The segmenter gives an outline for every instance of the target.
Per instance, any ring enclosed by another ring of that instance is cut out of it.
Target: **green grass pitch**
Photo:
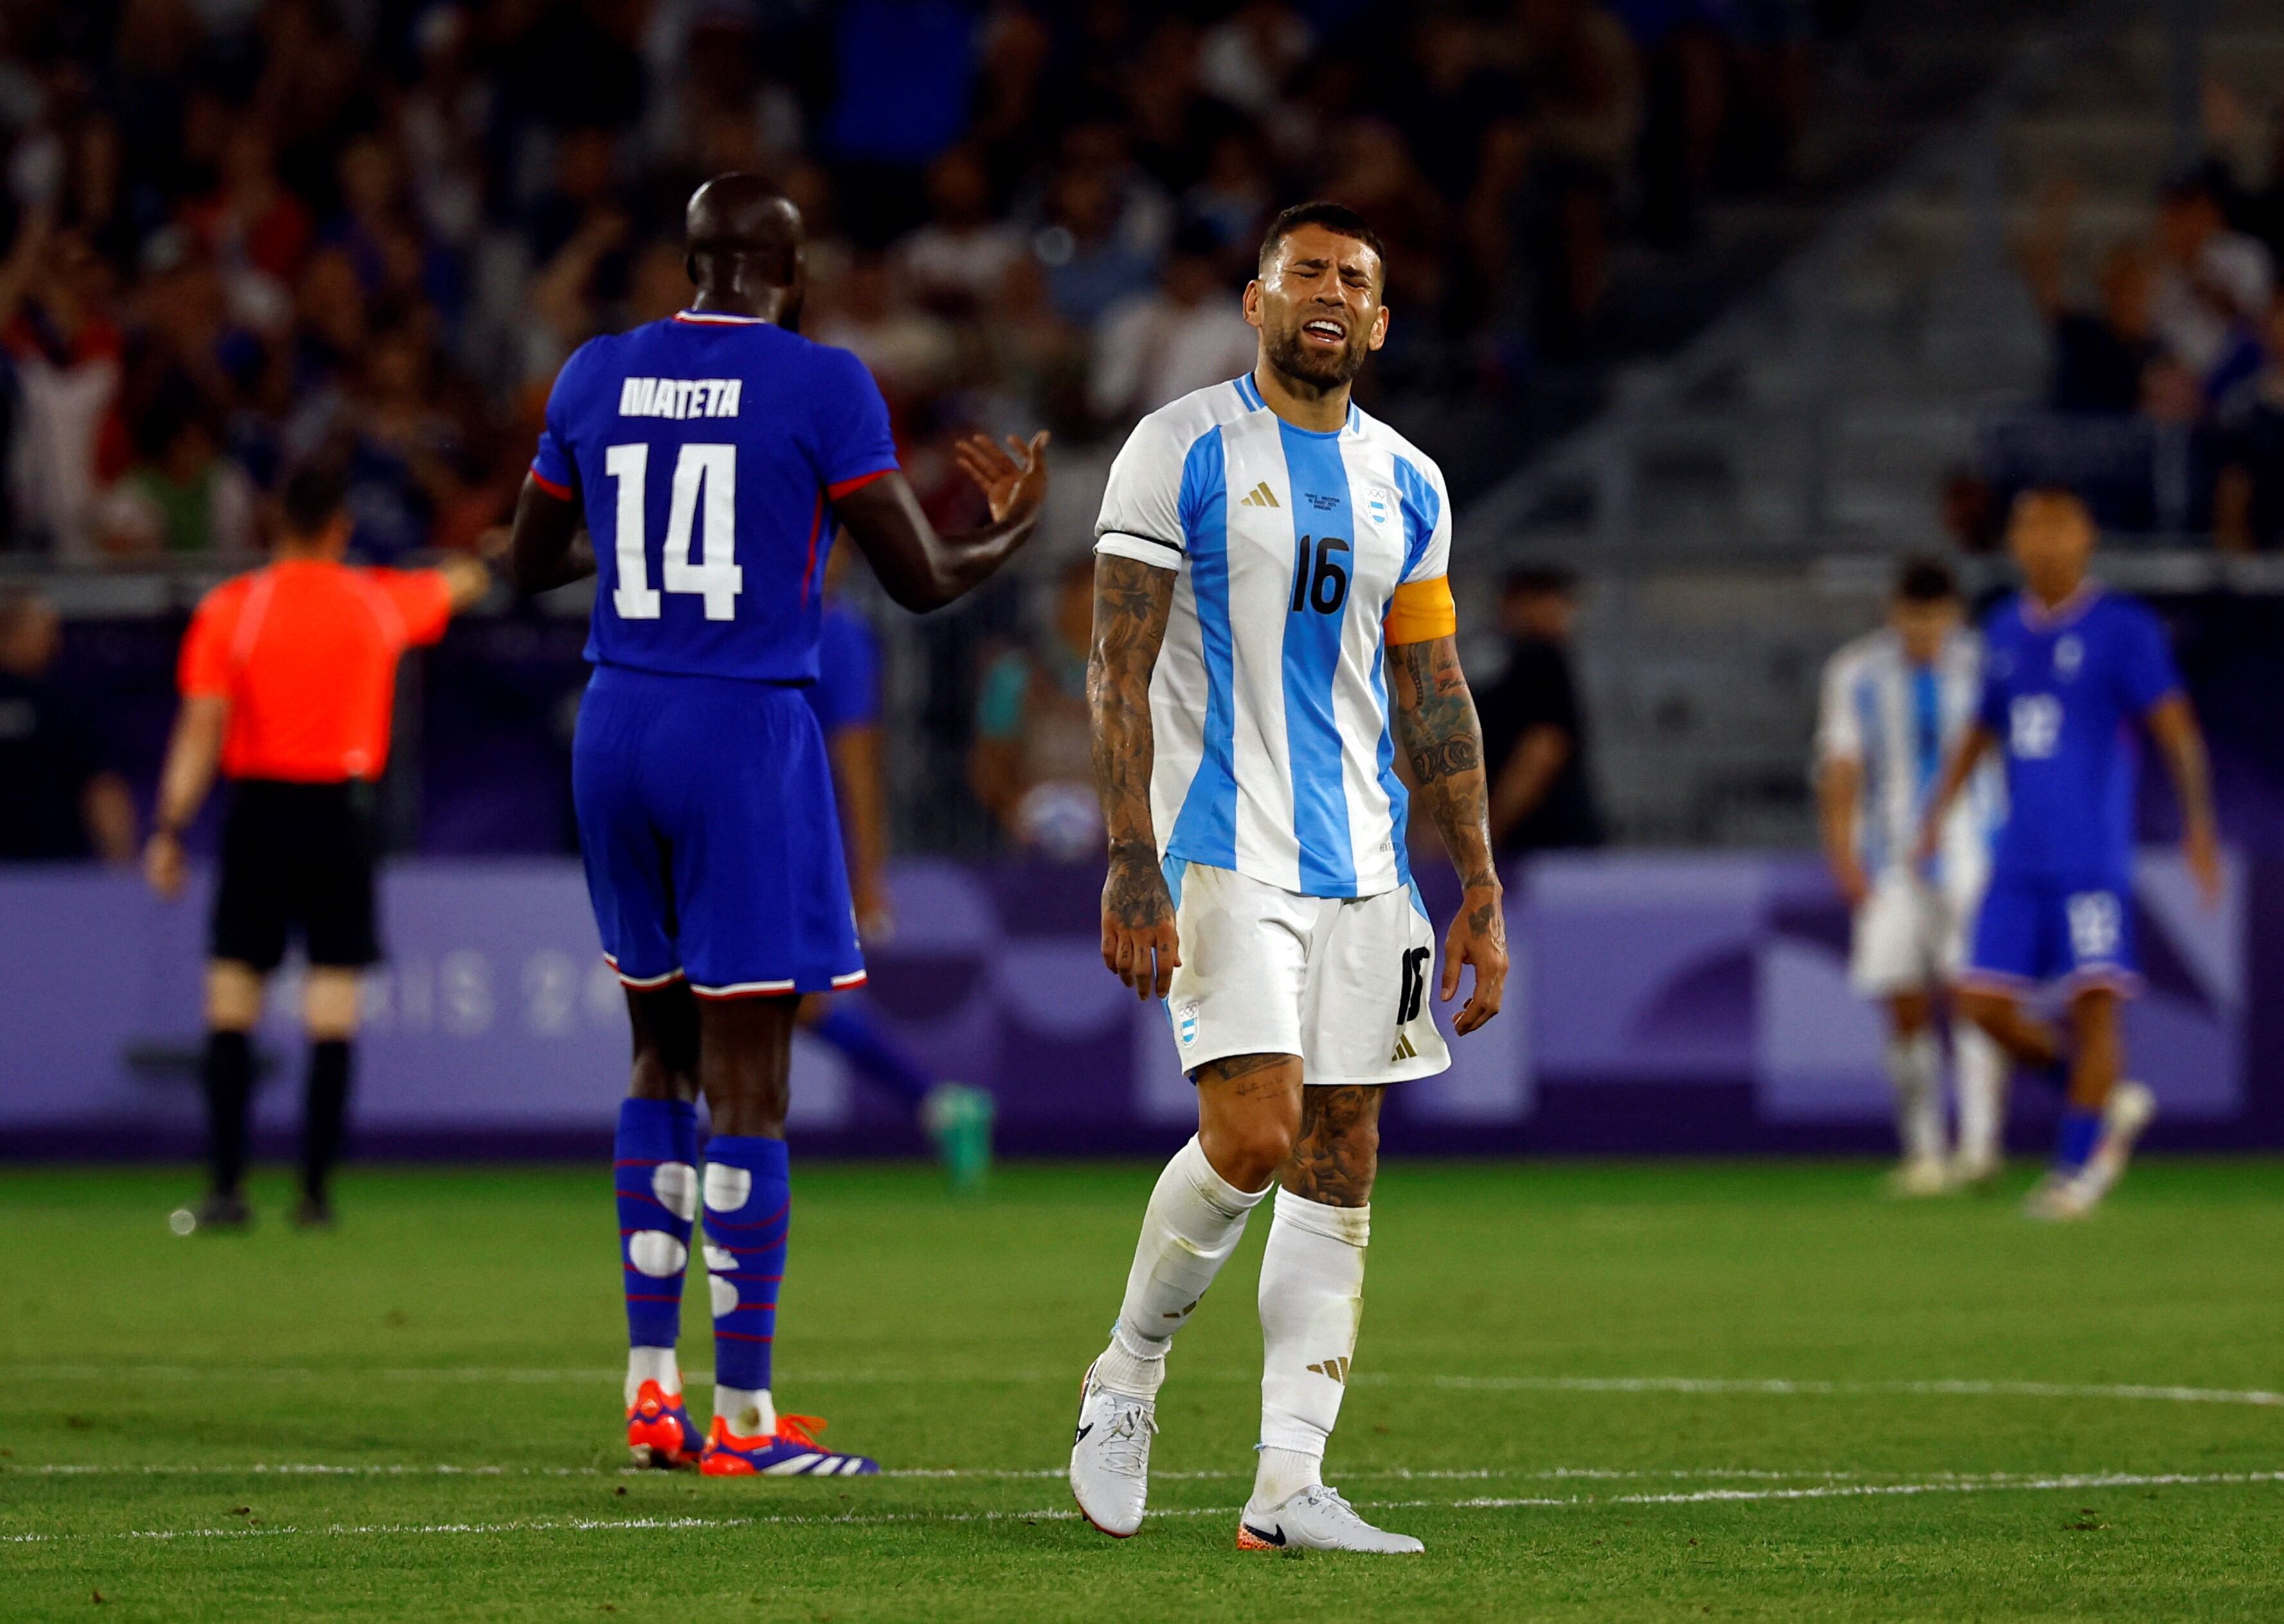
[[[622,1353],[606,1169],[356,1170],[344,1181],[340,1231],[301,1236],[282,1224],[283,1186],[258,1186],[264,1221],[250,1237],[172,1237],[163,1215],[194,1187],[185,1171],[8,1171],[0,1183],[0,1618],[634,1620],[2284,1620],[2284,1169],[2273,1162],[2149,1161],[2092,1224],[2037,1228],[2006,1198],[1890,1204],[1869,1165],[1427,1165],[1396,1161],[1379,1189],[1363,1338],[1328,1475],[1370,1512],[1428,1543],[1422,1559],[1257,1557],[1232,1549],[1256,1426],[1258,1335],[1253,1301],[1263,1219],[1178,1345],[1162,1406],[1152,1521],[1122,1543],[1074,1521],[1062,1477],[1078,1376],[1112,1316],[1152,1170],[1135,1165],[1006,1168],[989,1200],[953,1204],[923,1169],[801,1166],[778,1359],[780,1402],[832,1418],[828,1441],[876,1454],[896,1474],[864,1481],[724,1480],[621,1471],[618,1369]],[[684,1361],[710,1362],[695,1291]]]

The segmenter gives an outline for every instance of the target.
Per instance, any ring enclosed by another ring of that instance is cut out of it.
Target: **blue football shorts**
[[[2133,945],[2131,890],[2126,880],[2092,883],[2012,875],[1994,871],[1980,907],[1963,985],[2017,992],[2059,982],[2070,990],[2100,985],[2128,995],[2139,990],[2141,980]]]
[[[737,679],[658,674],[606,666],[597,668],[583,700],[574,745],[573,785],[586,876],[606,957],[626,985],[642,989],[684,977],[701,998],[804,993],[859,985],[864,979],[825,744],[802,689]]]

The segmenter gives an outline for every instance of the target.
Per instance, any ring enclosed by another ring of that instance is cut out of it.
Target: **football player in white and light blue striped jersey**
[[[1998,1170],[2006,1065],[1994,1041],[1969,1021],[1952,1027],[1959,1116],[1957,1156],[1947,1158],[1940,1046],[1935,1024],[1936,1000],[1957,979],[1990,869],[1990,831],[1997,820],[1995,777],[1986,772],[1946,817],[1938,854],[1923,867],[1912,860],[1921,820],[1946,757],[1974,720],[1981,690],[1982,639],[1965,625],[1959,592],[1949,569],[1935,560],[1912,560],[1899,569],[1885,627],[1842,647],[1826,665],[1817,746],[1820,820],[1827,859],[1855,917],[1850,978],[1858,992],[1886,1006],[1891,1022],[1886,1060],[1894,1088],[1903,1158],[1890,1182],[1897,1194],[1932,1195],[1959,1184],[1987,1182]]]
[[[1168,1349],[1271,1185],[1278,1186],[1259,1293],[1265,1354],[1257,1482],[1239,1522],[1239,1548],[1418,1552],[1419,1541],[1372,1527],[1321,1477],[1354,1353],[1384,1086],[1444,1070],[1450,1057],[1427,1003],[1435,945],[1404,851],[1407,797],[1398,750],[1460,874],[1465,898],[1446,940],[1440,992],[1448,1001],[1471,963],[1475,985],[1452,1028],[1468,1033],[1498,1011],[1506,966],[1501,892],[1490,855],[1480,728],[1455,649],[1449,496],[1433,461],[1350,401],[1352,378],[1388,331],[1380,240],[1352,210],[1320,202],[1287,210],[1270,227],[1243,309],[1262,336],[1253,373],[1175,401],[1139,423],[1114,466],[1098,527],[1094,639],[1088,674],[1095,765],[1111,851],[1103,914],[1104,961],[1140,995],[1166,999],[1179,1062],[1196,1085],[1201,1127],[1154,1189],[1111,1342],[1084,1377],[1070,1481],[1089,1521],[1115,1536],[1133,1534],[1146,1511],[1148,1446]]]

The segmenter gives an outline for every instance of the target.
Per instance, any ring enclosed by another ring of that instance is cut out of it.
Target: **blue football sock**
[[[717,1389],[766,1391],[771,1386],[771,1355],[777,1301],[785,1266],[790,1199],[787,1149],[784,1141],[754,1136],[717,1135],[708,1142],[703,1186],[705,1200],[704,1223],[716,1341],[715,1376]]]
[[[614,1143],[614,1172],[624,1288],[630,1346],[672,1348],[677,1339],[684,1280],[698,1196],[696,1111],[690,1102],[630,1098],[622,1102]]]
[[[2058,1171],[2073,1174],[2084,1168],[2092,1154],[2099,1138],[2102,1118],[2100,1111],[2072,1106],[2066,1109],[2062,1117],[2056,1150],[2054,1165]]]
[[[936,1079],[880,1026],[877,1019],[859,1007],[843,1002],[834,1004],[811,1030],[817,1036],[833,1046],[871,1079],[916,1109],[934,1087]]]

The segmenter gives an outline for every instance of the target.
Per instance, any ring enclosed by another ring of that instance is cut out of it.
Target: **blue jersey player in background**
[[[877,637],[864,614],[839,595],[848,554],[835,551],[828,562],[818,647],[819,678],[806,692],[825,740],[841,813],[851,890],[861,939],[869,944],[885,939],[894,930],[894,909],[887,882],[888,822],[880,722],[880,657]],[[936,1147],[954,1192],[979,1194],[989,1174],[995,1101],[982,1089],[937,1078],[884,1026],[859,993],[853,999],[815,993],[803,1000],[802,1023],[811,1034],[840,1052],[861,1075],[911,1109]]]
[[[790,1040],[802,999],[864,980],[825,745],[806,694],[817,679],[824,570],[837,527],[849,532],[895,602],[921,612],[952,601],[991,575],[1034,531],[1045,492],[1043,435],[1010,452],[975,436],[958,454],[989,500],[990,523],[969,536],[940,537],[897,468],[882,396],[856,357],[797,335],[805,279],[802,224],[794,205],[760,177],[730,174],[700,187],[686,209],[687,269],[698,294],[680,316],[586,343],[562,368],[513,522],[514,574],[526,592],[598,577],[588,657],[594,666],[574,743],[574,791],[588,882],[605,953],[625,986],[633,1038],[632,1079],[614,1152],[630,1352],[626,1385],[629,1443],[639,1464],[696,1464],[708,1475],[867,1473],[874,1463],[819,1447],[814,1420],[776,1412],[770,1357],[791,1209],[785,1136]],[[675,1350],[687,1255],[700,1204],[715,1338],[715,1418],[702,1440],[687,1416]],[[711,1125],[701,1177],[695,1104],[702,1093]]]
[[[2203,742],[2160,624],[2148,608],[2085,577],[2096,531],[2085,503],[2067,490],[2031,490],[2016,500],[2008,537],[2024,586],[1990,616],[1979,717],[1955,748],[1925,814],[1921,857],[1930,854],[1944,813],[1986,750],[2003,752],[2008,802],[1960,991],[1959,1007],[2021,1063],[2066,1077],[2067,1096],[2054,1164],[2025,1209],[2036,1218],[2084,1217],[2114,1185],[2155,1104],[2147,1088],[2124,1078],[2120,1002],[2141,985],[2132,942],[2131,874],[2137,724],[2147,728],[2164,755],[2181,808],[2186,861],[2209,905],[2219,897],[2219,857]],[[2056,985],[2069,1003],[2068,1035],[2026,1009],[2030,996]]]

